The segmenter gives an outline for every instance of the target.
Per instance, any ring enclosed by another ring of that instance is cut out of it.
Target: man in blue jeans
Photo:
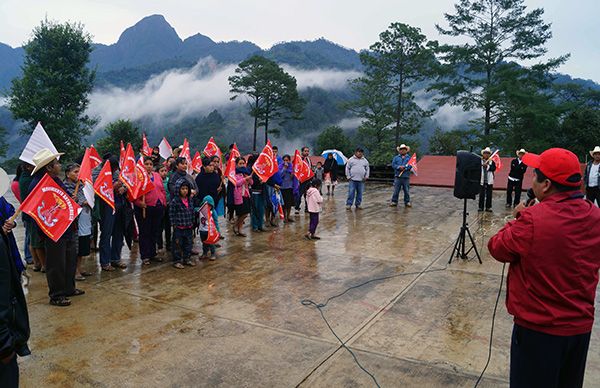
[[[392,161],[392,167],[394,170],[394,190],[390,205],[393,207],[397,206],[400,190],[402,190],[404,194],[404,203],[406,207],[411,207],[409,189],[410,170],[413,168],[408,164],[410,157],[408,154],[408,146],[401,144],[396,150],[400,153],[394,157]]]
[[[349,211],[354,203],[357,210],[361,209],[362,197],[364,189],[364,183],[369,177],[370,168],[368,160],[363,155],[365,151],[361,148],[357,148],[354,155],[347,162],[345,171],[349,184],[349,188],[348,197],[346,203],[346,209]]]

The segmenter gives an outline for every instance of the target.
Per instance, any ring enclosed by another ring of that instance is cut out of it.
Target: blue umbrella
[[[334,156],[334,158],[338,164],[338,165],[342,165],[346,164],[348,159],[347,158],[341,151],[334,149],[331,149],[323,151],[321,155],[326,159],[327,159],[328,154],[332,153]]]

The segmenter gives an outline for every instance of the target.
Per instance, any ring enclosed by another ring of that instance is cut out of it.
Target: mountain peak
[[[175,30],[166,20],[163,15],[156,14],[145,17],[131,27],[127,28],[120,36],[117,44],[144,44],[142,45],[153,44],[160,46],[167,44],[179,45],[181,40]]]

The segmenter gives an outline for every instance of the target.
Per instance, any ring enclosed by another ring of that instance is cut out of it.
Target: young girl
[[[180,179],[175,186],[175,191],[180,196],[173,198],[169,206],[169,215],[171,223],[173,227],[173,237],[172,248],[174,267],[180,269],[184,268],[184,264],[186,265],[195,266],[195,262],[191,261],[191,256],[193,241],[194,213],[194,207],[191,200],[190,183],[184,179]]]
[[[202,260],[204,259],[215,260],[217,259],[216,252],[216,244],[206,244],[205,242],[208,238],[208,224],[206,218],[202,216],[201,212],[200,217],[199,230],[202,243],[203,254],[200,258]],[[209,207],[209,211],[211,212],[212,218],[218,231],[219,231],[218,220],[218,216],[215,207],[214,201],[211,195],[206,195],[203,200],[201,207],[205,204]],[[210,251],[210,255],[208,254]]]
[[[157,262],[163,259],[157,258],[156,244],[162,222],[162,216],[166,202],[166,195],[162,179],[158,172],[154,172],[154,162],[151,157],[144,157],[144,166],[149,177],[154,186],[152,190],[134,201],[135,207],[135,214],[139,230],[139,247],[140,255],[143,265],[149,265],[151,260],[156,258]]]
[[[162,217],[162,221],[157,232],[156,242],[158,251],[162,251],[163,247],[164,247],[162,234],[164,230],[167,250],[170,250],[171,228],[169,221],[168,212],[168,205],[170,202],[170,194],[168,191],[168,170],[165,164],[156,167],[156,170],[160,176],[162,180],[163,184],[163,188],[165,192],[166,201],[165,206],[163,210]]]
[[[313,239],[317,240],[321,238],[315,235],[315,234],[319,221],[319,213],[321,210],[321,206],[323,199],[319,191],[321,187],[321,180],[315,178],[311,182],[311,187],[307,191],[307,195],[306,199],[310,218],[309,230],[305,237],[307,239]]]
[[[235,222],[233,231],[236,236],[246,237],[245,233],[241,233],[241,229],[251,209],[249,186],[253,183],[251,172],[246,166],[246,162],[244,158],[240,157],[236,159],[236,173],[235,177],[236,181],[233,196],[237,218]]]

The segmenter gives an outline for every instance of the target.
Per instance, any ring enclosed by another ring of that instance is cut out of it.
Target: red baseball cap
[[[549,179],[559,184],[574,187],[580,186],[582,177],[580,163],[576,155],[568,150],[560,148],[552,148],[543,152],[539,155],[527,152],[523,157],[522,160],[525,165],[538,169]]]

